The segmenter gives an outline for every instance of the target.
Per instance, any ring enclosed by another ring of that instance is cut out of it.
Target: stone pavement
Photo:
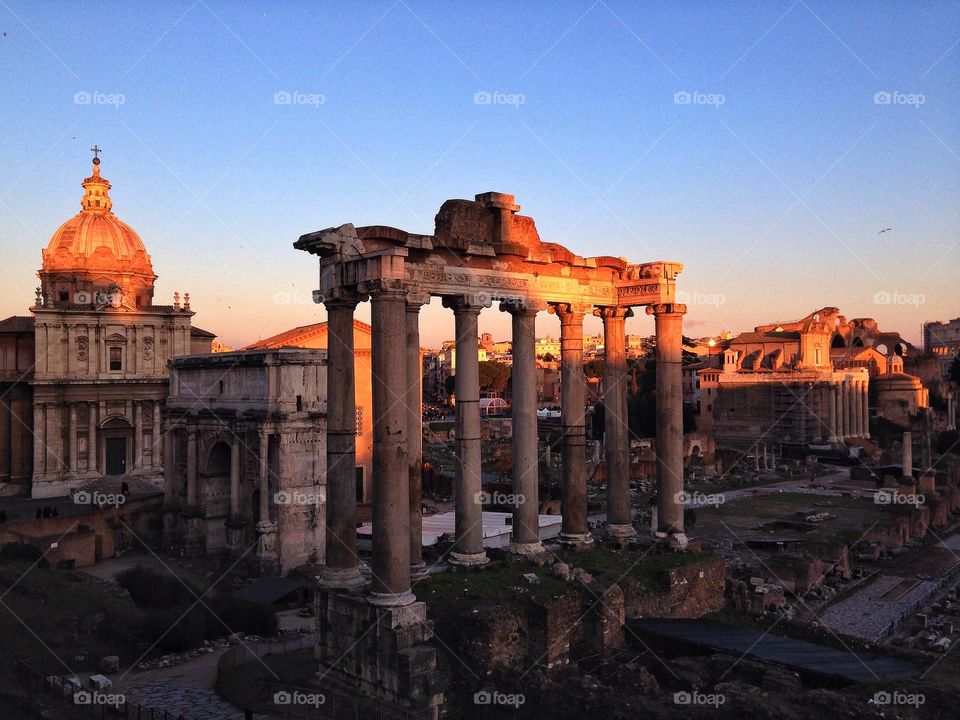
[[[128,705],[139,704],[158,713],[168,712],[171,717],[178,718],[181,714],[185,720],[243,720],[244,716],[242,711],[224,700],[212,689],[176,684],[171,680],[165,679],[148,682],[142,685],[130,687],[124,691]],[[266,715],[254,715],[259,720],[263,720]]]
[[[924,580],[917,581],[915,586],[903,593],[894,592],[884,598],[884,595],[899,583],[913,579],[890,575],[880,577],[875,581],[852,595],[830,606],[820,614],[819,619],[822,624],[836,632],[866,639],[873,640],[892,623],[898,622],[917,604],[937,587],[936,581]]]

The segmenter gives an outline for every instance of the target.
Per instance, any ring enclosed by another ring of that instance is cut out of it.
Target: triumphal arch
[[[534,319],[539,311],[555,312],[561,323],[562,485],[562,542],[578,547],[592,543],[587,512],[582,331],[585,314],[601,316],[604,327],[608,534],[624,540],[633,535],[629,491],[625,321],[639,305],[655,318],[657,350],[658,537],[678,547],[683,547],[681,323],[686,307],[675,302],[680,262],[664,261],[635,264],[618,257],[581,257],[560,245],[540,240],[533,218],[521,215],[513,196],[489,191],[470,200],[447,200],[437,212],[434,235],[413,234],[393,227],[344,225],[304,235],[293,246],[320,257],[320,287],[313,298],[327,308],[329,325],[326,562],[319,605],[318,655],[329,671],[351,674],[365,691],[422,708],[433,691],[428,657],[409,660],[415,642],[398,628],[424,622],[425,609],[411,591],[411,578],[422,572],[420,513],[421,420],[419,310],[435,295],[454,313],[457,345],[455,541],[447,562],[466,567],[487,563],[482,541],[480,416],[477,343],[479,311],[493,305],[512,316],[513,491],[527,499],[514,510],[510,551],[520,556],[542,554],[538,522],[538,450]],[[373,554],[368,591],[356,553],[354,466],[355,441],[353,315],[358,302],[372,302],[373,474]],[[405,639],[394,647],[406,660],[385,663],[383,642],[392,634]],[[383,628],[375,640],[360,641],[373,622]]]

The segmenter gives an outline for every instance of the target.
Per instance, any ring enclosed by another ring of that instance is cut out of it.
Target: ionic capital
[[[507,312],[512,315],[525,316],[535,316],[541,311],[545,310],[548,306],[544,303],[527,300],[517,300],[502,301],[499,305],[499,310],[503,312]]]
[[[684,315],[687,311],[687,307],[685,304],[671,303],[657,303],[646,306],[646,315]]]
[[[325,291],[315,291],[315,301],[322,302],[327,310],[334,309],[345,309],[354,310],[359,303],[366,299],[364,295],[354,290],[346,288],[335,288]]]
[[[357,288],[358,292],[368,295],[373,299],[393,299],[406,300],[407,294],[407,288],[402,280],[393,278],[378,278],[367,280],[357,284]]]
[[[490,306],[490,299],[489,295],[482,297],[477,294],[465,294],[467,295],[443,296],[442,302],[443,307],[454,310],[455,315],[466,314],[472,314],[479,315],[480,311],[485,308]]]
[[[431,295],[423,290],[419,285],[412,285],[407,286],[406,307],[408,313],[418,313],[421,307],[430,303],[431,299]]]

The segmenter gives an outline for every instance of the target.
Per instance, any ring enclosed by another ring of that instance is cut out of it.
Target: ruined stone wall
[[[646,617],[669,618],[698,618],[710,612],[718,611],[724,607],[725,565],[722,556],[712,556],[684,566],[666,570],[666,592],[657,592],[636,581],[624,580],[620,583],[624,592],[625,617],[633,620]]]

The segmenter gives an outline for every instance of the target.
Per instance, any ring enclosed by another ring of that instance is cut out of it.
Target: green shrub
[[[201,595],[201,591],[189,584],[170,574],[161,572],[141,565],[120,572],[115,575],[116,582],[128,591],[136,606],[144,608],[168,608],[179,605],[190,605]]]
[[[176,652],[194,648],[200,645],[207,635],[207,614],[205,609],[198,605],[188,611],[186,606],[173,607],[162,609],[152,609],[146,612],[139,627],[141,639],[163,650]]]
[[[267,604],[247,601],[227,596],[216,596],[208,604],[216,617],[209,620],[209,625],[213,633],[212,637],[219,637],[232,632],[243,632],[247,634],[266,636],[274,634],[279,626],[274,608]]]

